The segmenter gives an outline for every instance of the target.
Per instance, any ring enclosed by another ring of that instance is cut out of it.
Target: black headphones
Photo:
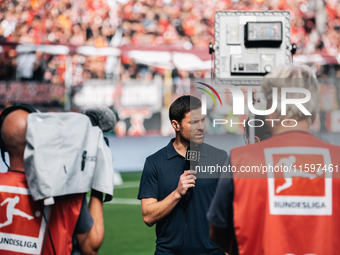
[[[5,145],[3,141],[1,133],[2,131],[2,126],[5,119],[8,115],[14,111],[19,110],[23,110],[29,113],[36,112],[36,109],[29,105],[23,104],[19,104],[7,108],[3,110],[0,116],[0,143],[1,157],[3,161],[9,169],[9,165],[6,163],[5,158],[5,154],[6,150]]]

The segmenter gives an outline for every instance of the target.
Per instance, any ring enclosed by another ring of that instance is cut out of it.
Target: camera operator
[[[28,233],[37,228],[41,230],[43,223],[47,220],[46,216],[43,212],[43,206],[42,202],[34,202],[29,192],[25,193],[27,194],[14,192],[14,190],[28,190],[24,166],[24,154],[26,143],[27,116],[31,111],[31,107],[21,106],[14,106],[4,110],[1,117],[1,134],[2,150],[8,151],[10,162],[8,172],[0,174],[0,187],[10,187],[13,192],[5,192],[0,188],[0,209],[1,215],[7,215],[5,221],[1,217],[0,228],[1,237],[7,233],[13,236],[20,236],[16,233],[21,233],[24,229],[28,229]],[[76,254],[75,250],[79,249],[82,254],[97,254],[104,237],[104,225],[102,199],[102,193],[92,190],[90,201],[88,207],[85,194],[78,194],[63,196],[55,199],[55,204],[51,206],[51,210],[45,237],[44,245],[40,244],[43,250],[42,254]],[[26,249],[33,247],[35,243],[28,245],[24,235],[22,240],[15,240],[8,243],[13,244],[13,248],[6,248],[6,254],[12,254],[12,250],[19,244]],[[0,254],[2,252],[3,246],[0,246]],[[75,243],[77,247],[73,247]]]

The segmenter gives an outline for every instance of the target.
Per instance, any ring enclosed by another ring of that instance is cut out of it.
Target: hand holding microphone
[[[196,171],[194,170],[185,170],[183,174],[180,177],[177,188],[177,191],[180,195],[182,197],[186,195],[189,188],[191,188],[195,187],[195,185],[196,175],[195,177]]]
[[[196,171],[195,169],[199,162],[200,156],[200,152],[198,146],[194,146],[196,147],[190,150],[190,146],[189,145],[186,152],[185,161],[186,159],[184,172],[180,177],[179,183],[178,185],[179,191],[182,197],[185,196],[185,200],[188,201],[191,197],[193,192],[192,188],[196,187],[195,186],[196,176]]]

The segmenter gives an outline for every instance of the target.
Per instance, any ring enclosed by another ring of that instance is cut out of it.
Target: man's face
[[[202,144],[204,139],[205,129],[205,115],[201,115],[201,108],[197,108],[199,109],[192,110],[185,115],[185,116],[179,124],[179,130],[180,134],[184,139],[193,143],[200,144]]]

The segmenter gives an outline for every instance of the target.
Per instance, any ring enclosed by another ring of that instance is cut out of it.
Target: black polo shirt
[[[189,199],[182,198],[173,210],[164,218],[156,223],[156,250],[155,254],[161,255],[166,254],[184,254],[188,255],[215,254],[225,254],[209,239],[209,227],[206,215],[215,191],[217,185],[218,179],[214,178],[197,178],[195,186]],[[138,197],[138,199],[149,198],[155,198],[159,201],[161,201],[177,188],[179,178],[185,169],[185,158],[178,153],[173,146],[173,138],[168,145],[146,159],[141,179]],[[227,153],[223,151],[206,144],[202,144],[200,152],[200,165],[211,165],[216,164],[223,165],[227,158]]]

